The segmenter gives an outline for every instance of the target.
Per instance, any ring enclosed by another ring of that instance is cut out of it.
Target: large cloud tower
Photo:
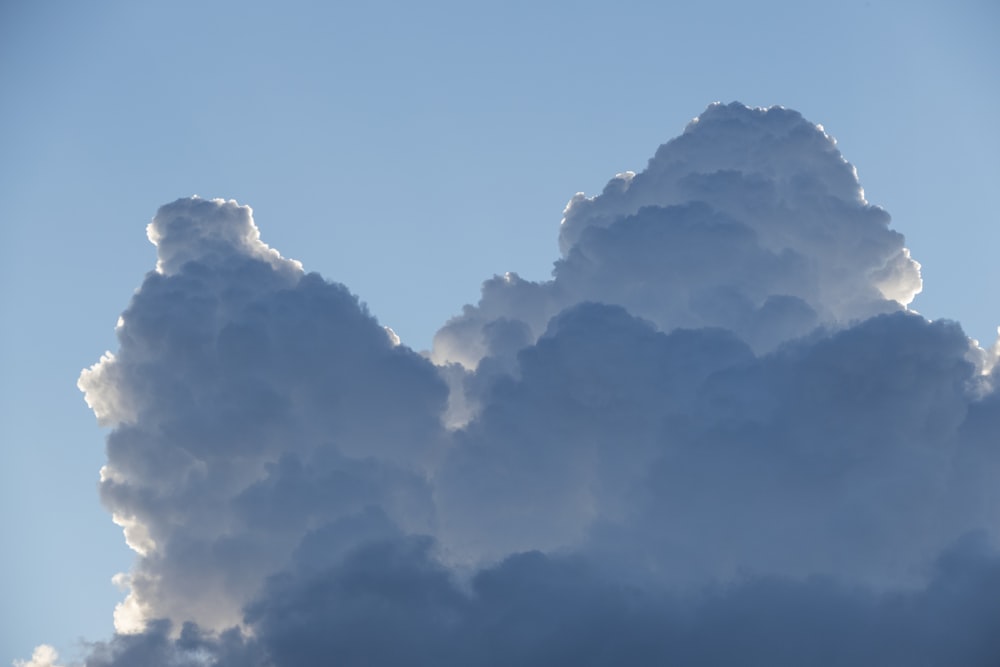
[[[884,210],[867,202],[854,170],[823,129],[790,110],[715,104],[656,152],[643,172],[618,174],[597,197],[574,196],[566,207],[551,281],[534,283],[509,274],[485,281],[480,301],[442,326],[426,358],[403,345],[344,287],[312,274],[263,243],[248,207],[224,200],[182,199],[161,208],[147,230],[159,257],[118,324],[119,347],[81,375],[80,386],[100,422],[110,428],[100,496],[138,557],[132,572],[120,576],[129,593],[115,612],[117,635],[93,648],[87,665],[637,665],[641,664],[990,665],[1000,660],[1000,378],[996,350],[982,350],[953,322],[929,322],[907,308],[921,286],[920,271]],[[56,658],[41,648],[32,665]]]

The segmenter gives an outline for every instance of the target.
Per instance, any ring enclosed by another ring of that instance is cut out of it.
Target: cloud
[[[625,562],[624,570],[678,583],[731,577],[743,570],[801,576],[822,573],[883,585],[916,582],[932,557],[965,532],[996,525],[987,478],[970,485],[972,470],[997,470],[997,448],[969,443],[968,412],[976,403],[968,385],[977,381],[966,338],[954,323],[933,323],[902,313],[879,316],[828,336],[790,345],[760,358],[731,333],[718,330],[677,330],[666,334],[614,307],[585,304],[560,314],[537,344],[520,353],[519,379],[503,378],[488,392],[481,415],[455,436],[458,444],[436,481],[444,537],[475,557],[496,557],[519,550],[579,547]]]
[[[13,667],[57,667],[58,655],[57,651],[51,646],[43,644],[35,648],[30,660],[13,660]]]
[[[168,619],[156,619],[147,623],[142,633],[118,634],[109,641],[93,644],[86,660],[87,667],[125,667],[141,665],[145,667],[203,667],[210,664],[219,667],[265,667],[264,655],[235,628],[216,634],[203,632],[194,623],[186,623],[175,634],[173,625]]]
[[[431,500],[424,473],[442,446],[439,421],[447,390],[430,363],[392,340],[347,290],[308,273],[259,242],[248,206],[191,198],[161,207],[149,229],[160,255],[157,271],[149,273],[118,324],[119,350],[82,374],[79,385],[101,421],[114,427],[108,438],[108,462],[101,474],[101,497],[140,556],[134,571],[121,581],[132,589],[115,618],[119,630],[141,627],[145,619],[178,618],[216,627],[240,622],[244,606],[265,576],[279,567],[309,530],[370,505],[386,508],[408,530],[428,530]]]
[[[430,360],[414,353],[377,322],[344,286],[328,282],[262,244],[248,207],[220,200],[184,199],[162,207],[148,230],[160,258],[119,320],[119,347],[81,375],[80,386],[101,422],[111,427],[100,496],[138,554],[133,570],[118,579],[129,590],[116,615],[117,636],[93,646],[88,666],[365,664],[369,665],[868,664],[988,665],[1000,660],[1000,490],[1000,400],[995,349],[983,350],[953,322],[929,322],[906,307],[920,287],[919,270],[884,211],[867,203],[854,172],[822,129],[785,108],[754,109],[713,104],[677,138],[660,148],[644,172],[617,176],[598,197],[575,196],[566,209],[552,281],[534,284],[511,274],[485,282],[481,300],[441,328]]]
[[[906,306],[921,289],[919,265],[911,259],[900,234],[888,228],[889,214],[867,202],[853,167],[840,154],[832,137],[794,111],[777,107],[755,110],[736,103],[712,105],[676,138],[660,147],[643,172],[618,174],[596,198],[577,194],[566,206],[560,232],[561,256],[550,282],[530,283],[510,274],[484,283],[481,301],[445,326],[435,339],[434,358],[436,362],[455,361],[471,368],[492,352],[485,329],[500,318],[522,321],[535,339],[542,334],[549,319],[571,304],[592,300],[618,304],[664,328],[719,326],[733,330],[762,352],[821,325],[839,325]]]
[[[470,583],[460,587],[428,551],[427,540],[411,539],[370,543],[325,572],[285,575],[272,579],[261,599],[247,610],[258,636],[251,639],[232,630],[213,638],[185,625],[177,639],[170,640],[168,622],[154,623],[143,635],[121,636],[98,647],[88,664],[103,667],[138,665],[298,665],[321,661],[337,664],[396,665],[406,663],[442,665],[525,665],[694,664],[723,667],[734,664],[814,665],[818,666],[908,664],[983,666],[994,664],[1000,648],[997,619],[1000,615],[1000,561],[975,537],[954,544],[937,562],[926,588],[882,594],[826,578],[750,577],[693,594],[625,585],[596,571],[580,559],[532,552],[515,555],[477,573]]]

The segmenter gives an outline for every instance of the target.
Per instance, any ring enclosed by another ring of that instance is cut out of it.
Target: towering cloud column
[[[854,168],[841,156],[832,137],[794,111],[778,107],[754,109],[735,103],[713,105],[688,125],[683,134],[660,147],[643,172],[616,175],[597,197],[576,194],[566,207],[559,237],[562,254],[550,281],[536,285],[509,275],[485,282],[481,302],[447,324],[435,338],[434,357],[437,362],[455,361],[473,369],[482,357],[497,351],[498,322],[520,322],[529,340],[538,339],[552,315],[577,302],[596,301],[619,304],[663,329],[715,326],[733,330],[761,352],[822,325],[840,326],[880,313],[903,309],[922,288],[918,264],[909,257],[902,235],[888,228],[889,214],[866,201]]]
[[[430,363],[395,343],[344,287],[327,283],[262,243],[248,206],[194,197],[163,206],[147,229],[160,258],[118,323],[119,349],[82,374],[79,385],[101,422],[114,428],[108,439],[108,462],[101,472],[101,496],[139,557],[135,571],[120,579],[131,591],[116,613],[116,628],[131,632],[142,630],[148,620],[163,617],[220,628],[242,622],[242,609],[269,574],[283,566],[305,534],[371,506],[413,531],[430,531],[432,511],[425,475],[440,448],[439,417],[446,390]]]

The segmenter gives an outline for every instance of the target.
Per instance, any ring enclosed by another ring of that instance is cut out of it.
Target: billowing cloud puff
[[[905,313],[878,316],[838,333],[792,344],[759,359],[733,334],[718,330],[677,330],[666,334],[614,307],[585,304],[560,314],[537,344],[519,354],[519,378],[501,378],[487,393],[481,415],[455,436],[458,444],[436,481],[444,536],[477,555],[499,557],[511,550],[585,548],[633,574],[676,584],[731,578],[743,571],[802,576],[821,573],[883,586],[919,583],[934,556],[968,530],[997,530],[997,497],[989,480],[1000,471],[995,444],[975,443],[961,435],[979,385],[968,342],[956,324],[932,323]]]
[[[434,357],[437,362],[455,361],[473,369],[484,356],[495,354],[491,327],[499,320],[521,321],[531,341],[543,333],[550,318],[568,305],[590,300],[620,304],[664,329],[713,326],[734,330],[760,352],[821,325],[842,325],[883,312],[898,310],[910,302],[921,287],[919,265],[910,259],[901,235],[888,228],[889,214],[866,201],[854,169],[840,154],[833,139],[796,112],[782,108],[752,109],[736,103],[712,105],[677,138],[660,147],[643,172],[618,174],[596,198],[577,194],[566,207],[560,233],[561,257],[550,282],[537,284],[509,275],[486,281],[480,303],[447,324],[435,338]]]
[[[282,565],[305,534],[339,517],[375,505],[411,531],[429,531],[432,508],[426,473],[442,444],[439,423],[446,390],[431,364],[404,346],[398,346],[344,287],[327,283],[259,243],[248,206],[192,198],[162,207],[148,233],[160,252],[159,270],[149,274],[119,323],[120,350],[83,373],[79,384],[97,415],[114,428],[108,439],[108,462],[101,474],[101,497],[141,557],[133,573],[123,580],[132,591],[115,616],[119,630],[140,629],[146,619],[170,616],[217,628],[240,622],[243,608],[266,575]]]
[[[51,646],[42,644],[36,647],[30,660],[13,660],[13,667],[57,667],[58,655],[57,651]]]
[[[574,197],[565,211],[553,280],[535,284],[509,274],[486,282],[481,301],[444,326],[430,361],[400,344],[344,287],[327,282],[262,244],[247,206],[188,198],[161,208],[149,229],[160,258],[118,323],[119,346],[80,377],[86,399],[110,432],[100,495],[138,554],[116,617],[119,633],[92,648],[87,665],[533,665],[687,664],[852,665],[994,665],[1000,660],[1000,439],[997,347],[982,350],[952,322],[929,322],[905,308],[920,286],[919,272],[884,211],[867,204],[855,175],[828,135],[790,110],[713,105],[678,138],[661,147],[643,173],[617,176],[597,198]]]

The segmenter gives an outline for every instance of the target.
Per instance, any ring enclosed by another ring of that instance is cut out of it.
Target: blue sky
[[[192,193],[250,204],[265,241],[324,277],[344,283],[410,346],[426,350],[441,323],[478,298],[480,281],[509,270],[538,281],[552,270],[562,209],[576,191],[597,194],[615,173],[643,169],[654,151],[714,101],[787,106],[825,127],[857,170],[868,200],[887,209],[922,269],[925,289],[912,305],[926,317],[958,319],[969,335],[989,343],[1000,320],[1000,267],[993,256],[1000,239],[994,192],[1000,179],[1000,133],[997,128],[1000,11],[992,2],[848,2],[838,3],[532,3],[296,3],[265,6],[252,3],[5,3],[0,10],[0,247],[2,251],[3,478],[0,586],[7,598],[0,619],[0,661],[26,656],[44,641],[72,657],[76,638],[100,639],[111,634],[111,610],[122,595],[109,581],[133,559],[96,496],[97,471],[104,462],[103,435],[75,385],[79,371],[116,346],[113,324],[156,257],[144,228],[160,205]]]

